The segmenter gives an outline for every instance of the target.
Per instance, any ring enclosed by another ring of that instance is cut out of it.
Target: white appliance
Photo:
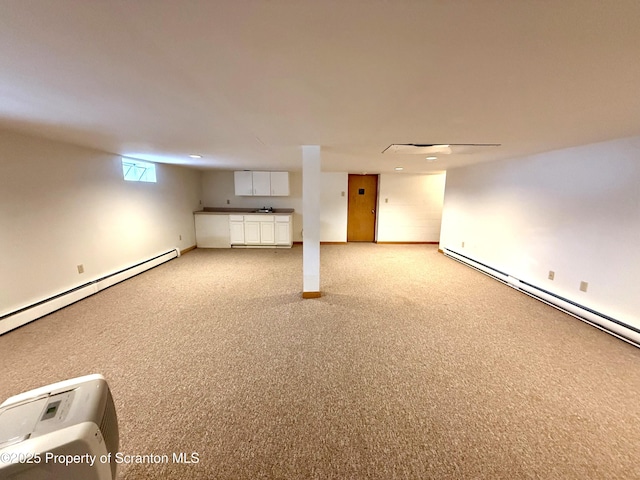
[[[117,466],[115,456],[119,446],[119,436],[116,412],[112,396],[104,376],[94,374],[60,382],[23,393],[10,398],[0,405],[0,480],[21,480],[61,479],[70,480],[115,480]]]

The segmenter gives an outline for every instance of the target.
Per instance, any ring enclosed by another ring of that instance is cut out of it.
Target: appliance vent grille
[[[111,469],[113,478],[115,478],[117,465],[115,460],[115,456],[119,448],[119,432],[116,411],[114,401],[111,393],[109,389],[104,414],[100,426],[100,430],[102,433],[107,449],[107,451],[111,453]]]

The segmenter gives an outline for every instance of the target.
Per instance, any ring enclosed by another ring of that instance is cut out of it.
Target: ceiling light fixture
[[[492,148],[498,147],[502,144],[391,144],[381,153],[402,154],[413,154],[428,155],[441,154],[445,155],[450,154],[466,154],[483,153]]]
[[[189,154],[189,157],[194,159],[198,159],[202,158],[202,155],[191,154],[190,156]]]
[[[395,167],[395,170],[398,171],[402,171],[403,169],[403,167]]]
[[[426,157],[426,160],[429,161],[433,161],[437,160],[437,157],[435,156],[430,156]]]

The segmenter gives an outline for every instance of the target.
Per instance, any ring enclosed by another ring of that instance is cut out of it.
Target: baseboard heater
[[[87,283],[16,310],[0,317],[0,335],[53,312],[134,276],[170,260],[180,256],[180,250],[176,248],[102,277]]]
[[[449,257],[475,269],[524,293],[566,313],[599,329],[633,345],[640,348],[640,330],[621,321],[560,296],[551,292],[516,278],[508,274],[454,251],[444,248],[444,254]]]

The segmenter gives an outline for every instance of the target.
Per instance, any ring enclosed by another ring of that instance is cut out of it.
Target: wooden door
[[[371,242],[375,241],[375,225],[376,219],[377,197],[378,175],[358,175],[350,174],[348,178],[348,212],[347,241],[352,242]]]

